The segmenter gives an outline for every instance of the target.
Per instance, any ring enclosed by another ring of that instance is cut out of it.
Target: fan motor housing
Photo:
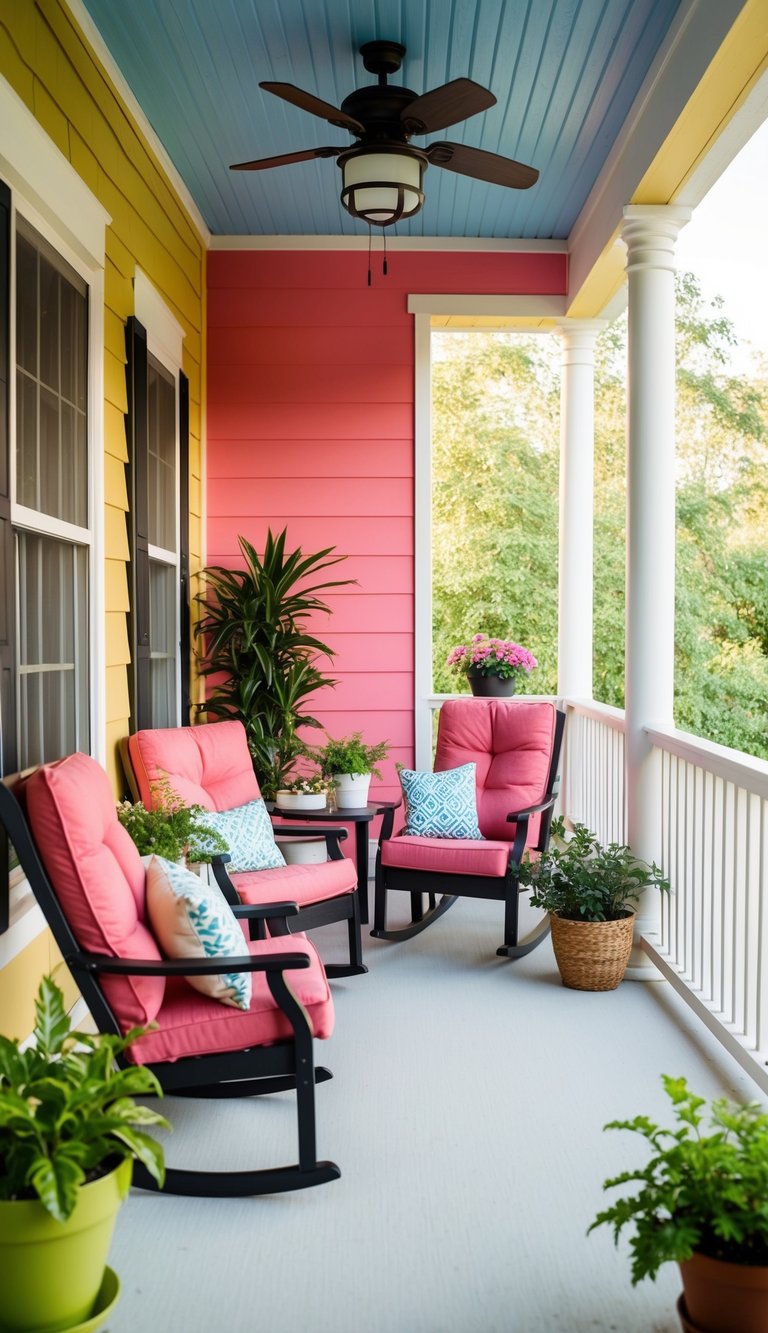
[[[354,91],[341,102],[341,110],[361,122],[366,127],[366,135],[378,137],[384,136],[402,141],[410,135],[406,135],[400,120],[401,114],[409,104],[415,100],[418,95],[413,91],[404,87],[389,85],[368,85]]]

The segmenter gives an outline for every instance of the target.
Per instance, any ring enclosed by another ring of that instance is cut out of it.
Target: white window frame
[[[4,129],[0,145],[0,176],[11,189],[10,351],[12,371],[9,388],[11,486],[15,496],[15,264],[16,216],[22,215],[85,281],[88,287],[87,436],[88,465],[89,581],[90,746],[92,755],[103,764],[106,759],[104,536],[104,281],[106,229],[112,219],[9,84],[0,75],[0,122]],[[45,929],[45,921],[27,884],[21,881],[12,885],[10,927],[0,938],[0,968],[6,966]],[[11,509],[12,526],[82,544],[83,530],[71,525],[16,504],[13,499]]]
[[[549,332],[565,313],[565,297],[542,294],[522,295],[410,294],[407,303],[408,312],[414,316],[414,505],[414,621],[414,696],[415,764],[418,769],[431,769],[433,753],[433,712],[438,700],[433,691],[432,656],[432,333],[433,324],[471,327],[476,319],[499,320],[499,327],[512,328],[512,321],[520,321],[519,332]]]
[[[134,279],[134,314],[147,333],[147,353],[173,377],[175,388],[175,484],[174,493],[175,515],[174,523],[175,537],[175,550],[171,551],[148,543],[149,562],[165,564],[174,568],[177,594],[174,599],[174,641],[177,646],[175,658],[176,724],[181,724],[181,659],[178,647],[181,629],[179,595],[181,542],[180,527],[179,471],[180,467],[179,401],[180,375],[182,371],[184,330],[153,285],[141,270],[137,268]],[[150,659],[153,647],[150,642]]]

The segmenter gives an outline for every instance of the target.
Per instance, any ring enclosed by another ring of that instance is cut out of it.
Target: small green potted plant
[[[651,1157],[645,1165],[605,1180],[605,1190],[636,1183],[635,1194],[617,1199],[598,1214],[588,1231],[604,1225],[612,1227],[616,1242],[625,1226],[631,1226],[632,1284],[656,1275],[663,1263],[674,1261],[680,1265],[684,1289],[678,1308],[685,1333],[706,1329],[710,1333],[764,1333],[768,1326],[768,1112],[757,1102],[740,1105],[719,1097],[708,1104],[688,1088],[686,1079],[664,1076],[663,1083],[674,1109],[675,1127],[661,1128],[645,1115],[608,1123],[604,1129],[622,1129],[639,1134],[650,1145]],[[706,1108],[712,1133],[702,1133]]]
[[[511,640],[492,637],[482,633],[476,633],[467,644],[456,645],[449,653],[445,663],[468,681],[473,695],[483,697],[501,697],[514,695],[518,685],[523,682],[538,665],[537,660],[529,650]]]
[[[145,1029],[135,1029],[124,1036],[73,1032],[61,991],[50,977],[44,977],[38,991],[33,1042],[27,1045],[0,1034],[0,1286],[3,1329],[33,1331],[74,1328],[99,1311],[104,1317],[117,1299],[120,1284],[105,1264],[117,1212],[130,1187],[133,1159],[141,1161],[160,1186],[165,1178],[162,1147],[144,1131],[149,1127],[169,1127],[160,1114],[134,1101],[135,1096],[162,1095],[156,1077],[142,1065],[118,1069],[114,1061]]]
[[[321,774],[322,773],[297,775],[284,782],[276,794],[275,803],[278,810],[286,812],[294,812],[303,810],[322,809],[326,806],[330,780]]]
[[[345,738],[336,740],[332,739],[314,755],[323,775],[333,781],[337,810],[362,809],[367,805],[370,782],[373,775],[382,780],[382,775],[376,765],[388,755],[389,743],[384,741],[370,746],[365,743],[361,732],[357,732]]]
[[[632,948],[635,904],[646,886],[668,891],[670,884],[659,867],[637,860],[628,846],[615,843],[603,846],[585,825],[575,822],[572,834],[566,841],[563,817],[553,820],[550,845],[537,860],[524,859],[518,867],[519,883],[532,889],[530,903],[550,913],[553,947],[563,982],[569,988],[593,991],[615,989],[623,978]]]
[[[205,823],[206,810],[200,805],[185,805],[173,790],[167,777],[161,777],[152,782],[153,807],[149,809],[141,802],[122,802],[117,805],[118,820],[128,832],[142,856],[154,854],[172,861],[182,861],[187,864],[201,864],[210,862],[214,856],[227,852],[227,844],[219,833]]]

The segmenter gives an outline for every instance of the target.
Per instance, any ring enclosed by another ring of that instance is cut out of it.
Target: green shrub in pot
[[[124,1036],[73,1032],[60,990],[49,976],[41,981],[36,1003],[36,1024],[30,1045],[0,1034],[0,1283],[3,1328],[30,1330],[71,1327],[85,1320],[93,1306],[104,1278],[106,1257],[117,1211],[130,1186],[132,1160],[139,1159],[159,1185],[164,1181],[163,1149],[145,1130],[169,1125],[157,1112],[134,1101],[135,1097],[162,1093],[154,1075],[141,1065],[118,1069],[114,1060],[145,1029],[136,1029]]]
[[[646,1277],[654,1278],[665,1262],[680,1263],[685,1291],[685,1312],[690,1327],[716,1330],[725,1327],[745,1332],[768,1329],[768,1111],[757,1102],[738,1104],[721,1097],[709,1103],[689,1089],[686,1079],[664,1076],[663,1085],[672,1103],[675,1124],[670,1128],[661,1127],[645,1115],[611,1122],[604,1127],[636,1133],[649,1144],[650,1156],[643,1165],[605,1180],[604,1189],[611,1190],[632,1184],[635,1190],[618,1198],[598,1214],[588,1231],[604,1225],[611,1226],[616,1242],[626,1226],[630,1228],[631,1278],[633,1285]],[[709,1120],[710,1132],[704,1132],[705,1119]]]

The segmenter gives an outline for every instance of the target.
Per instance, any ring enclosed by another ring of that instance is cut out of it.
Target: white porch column
[[[557,323],[557,332],[561,340],[561,410],[560,414],[558,692],[562,696],[593,698],[593,544],[594,478],[594,345],[597,334],[607,324],[606,320],[564,320]]]
[[[622,237],[627,246],[628,306],[627,571],[626,604],[626,719],[625,762],[628,842],[639,858],[660,861],[661,803],[660,766],[643,728],[652,724],[671,725],[673,717],[675,573],[675,335],[674,250],[678,232],[691,217],[691,209],[676,206],[634,205],[625,208]],[[660,932],[660,897],[657,890],[647,890],[638,905],[636,936]],[[636,945],[627,975],[640,979],[658,975]]]

